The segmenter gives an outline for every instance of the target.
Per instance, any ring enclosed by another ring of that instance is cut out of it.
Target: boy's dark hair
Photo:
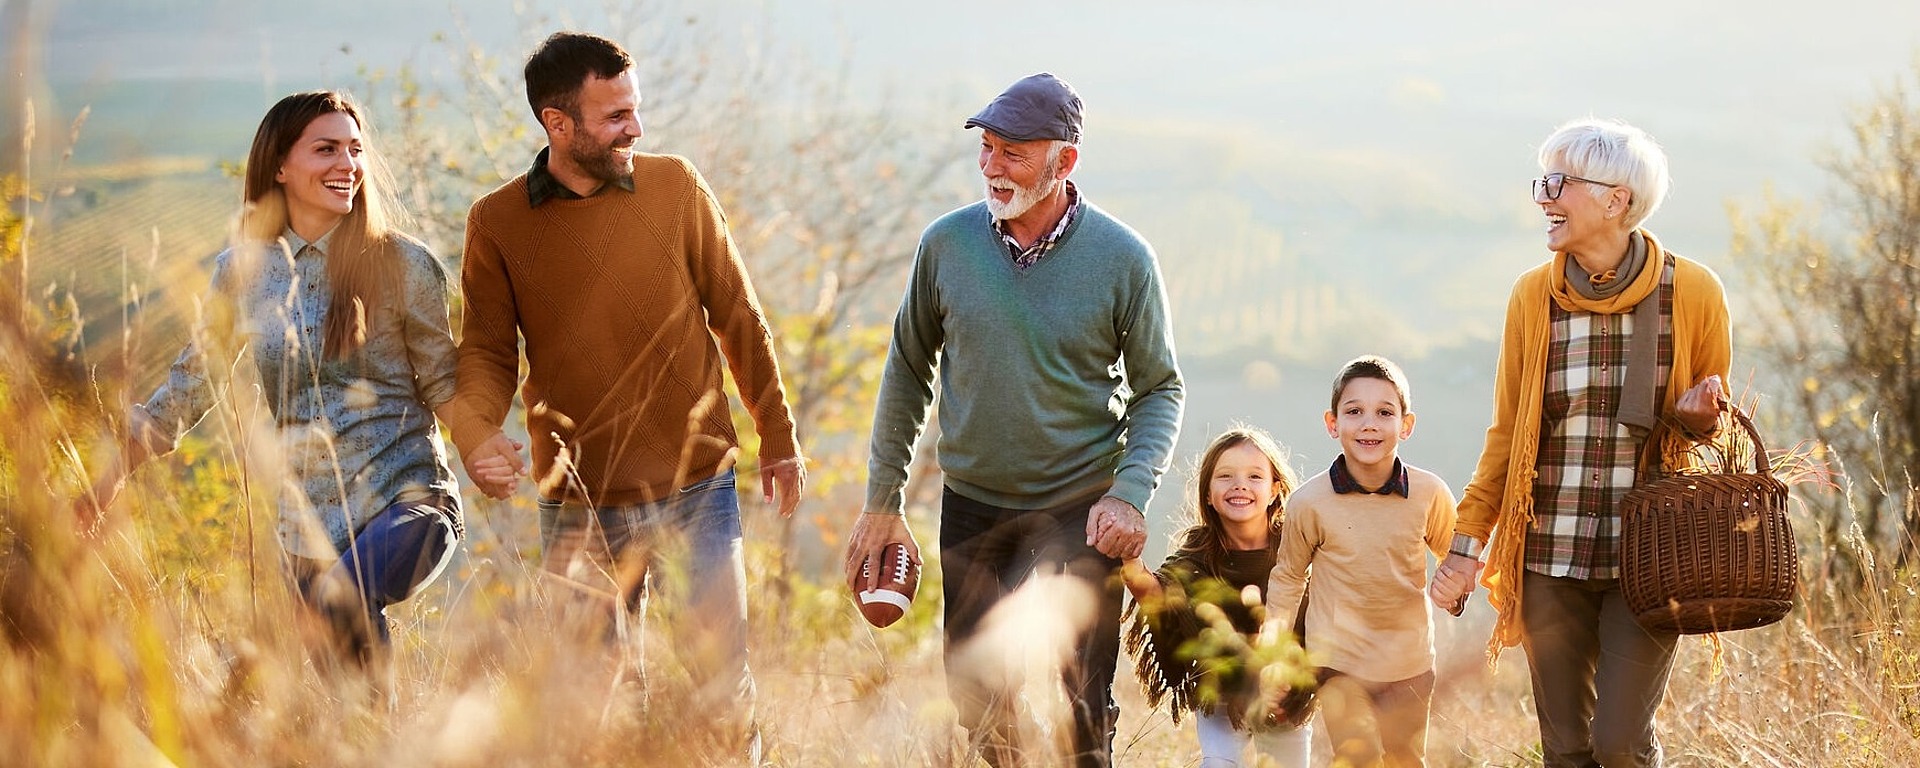
[[[1366,355],[1350,361],[1343,366],[1333,385],[1329,410],[1337,411],[1341,397],[1347,385],[1355,379],[1366,378],[1382,380],[1392,384],[1396,392],[1402,413],[1412,412],[1411,389],[1405,374],[1395,363],[1383,357],[1375,355]]]
[[[602,79],[618,76],[632,67],[633,59],[620,45],[607,38],[588,33],[561,31],[550,36],[529,55],[523,72],[529,105],[537,121],[545,107],[557,108],[579,122],[579,94],[589,75]]]

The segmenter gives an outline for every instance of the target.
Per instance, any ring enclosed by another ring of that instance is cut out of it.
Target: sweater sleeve
[[[1305,595],[1309,569],[1320,539],[1318,513],[1311,504],[1294,505],[1287,504],[1288,517],[1280,532],[1281,540],[1267,590],[1266,625],[1279,627],[1290,632]]]
[[[463,315],[456,370],[456,393],[450,430],[455,443],[463,455],[499,430],[507,415],[519,374],[519,348],[516,300],[502,252],[487,227],[483,210],[490,199],[484,198],[471,209],[467,222],[462,271]]]
[[[1171,462],[1172,450],[1177,437],[1184,404],[1184,384],[1176,362],[1168,302],[1157,261],[1149,251],[1144,279],[1135,286],[1130,322],[1122,329],[1122,358],[1127,384],[1133,395],[1126,404],[1126,444],[1109,495],[1119,498],[1143,512]]]
[[[1704,267],[1696,265],[1698,277],[1679,286],[1682,305],[1687,308],[1687,314],[1698,331],[1692,335],[1692,374],[1689,385],[1696,384],[1710,375],[1719,375],[1730,387],[1731,339],[1729,312],[1722,284],[1716,274]]]
[[[926,425],[933,399],[934,371],[944,340],[929,233],[923,237],[914,259],[905,296],[897,312],[877,398],[870,441],[869,473],[865,513],[902,514],[907,471],[915,446]]]
[[[1496,368],[1492,422],[1486,431],[1484,445],[1475,470],[1458,505],[1455,532],[1487,542],[1499,518],[1508,478],[1516,414],[1519,409],[1522,359],[1525,354],[1522,327],[1528,314],[1525,304],[1530,293],[1527,289],[1530,272],[1515,283],[1506,312],[1505,325]]]
[[[1435,475],[1434,480],[1436,487],[1433,498],[1428,508],[1423,540],[1436,559],[1444,559],[1450,547],[1452,532],[1456,523],[1457,511],[1454,497],[1449,486]]]
[[[726,226],[725,215],[708,185],[689,161],[675,157],[688,175],[692,189],[682,233],[699,301],[705,311],[708,328],[719,341],[730,372],[760,438],[759,459],[764,464],[799,456],[796,429],[774,352],[773,335],[742,260]]]

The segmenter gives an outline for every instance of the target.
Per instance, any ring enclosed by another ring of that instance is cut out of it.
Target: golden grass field
[[[278,570],[267,481],[240,471],[264,442],[227,408],[201,426],[180,452],[141,471],[122,495],[97,541],[75,536],[71,515],[77,458],[98,456],[99,425],[89,423],[85,383],[26,375],[35,362],[16,337],[9,340],[3,396],[5,519],[4,642],[0,651],[0,762],[16,765],[731,765],[735,760],[703,739],[712,730],[676,709],[669,613],[656,616],[646,635],[652,679],[643,709],[630,689],[615,684],[597,639],[577,639],[550,619],[551,590],[536,577],[533,504],[469,498],[470,539],[455,567],[423,594],[391,611],[396,630],[391,703],[309,644]],[[1913,638],[1920,579],[1881,560],[1848,574],[1834,553],[1863,541],[1804,542],[1802,603],[1785,623],[1720,637],[1719,670],[1711,641],[1687,639],[1659,723],[1672,765],[1900,766],[1920,764],[1920,646]],[[775,580],[764,511],[748,511],[753,655],[769,763],[792,766],[968,765],[942,689],[935,576],[906,620],[878,631],[860,621],[837,579],[823,574]],[[1431,720],[1430,755],[1433,765],[1525,765],[1538,761],[1524,666],[1516,650],[1491,671],[1482,660],[1488,618],[1481,603],[1460,620],[1439,617],[1440,681]],[[1124,671],[1115,686],[1124,710],[1117,746],[1122,765],[1176,766],[1198,762],[1191,727],[1144,708],[1138,686]],[[1015,648],[1039,680],[1048,666],[1042,608]],[[1028,685],[1040,739],[1056,732],[1057,699],[1046,685]]]

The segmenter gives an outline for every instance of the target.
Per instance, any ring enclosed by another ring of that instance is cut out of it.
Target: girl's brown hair
[[[395,218],[403,214],[390,196],[387,173],[371,146],[368,126],[359,109],[345,93],[324,90],[296,93],[285,97],[268,110],[257,130],[246,163],[240,230],[242,245],[257,247],[277,241],[288,226],[289,216],[285,194],[275,175],[310,122],[329,113],[345,113],[362,132],[363,172],[350,210],[335,227],[329,242],[326,269],[332,292],[325,318],[324,354],[327,359],[343,359],[358,351],[366,342],[369,314],[382,305],[387,287],[399,279]]]
[[[1209,572],[1218,573],[1223,566],[1227,548],[1220,532],[1222,524],[1218,511],[1208,501],[1210,479],[1222,455],[1228,450],[1243,444],[1251,445],[1264,454],[1272,466],[1275,497],[1267,511],[1269,552],[1277,552],[1280,531],[1284,518],[1284,499],[1299,485],[1299,479],[1290,466],[1284,452],[1270,435],[1256,427],[1236,426],[1218,435],[1208,446],[1190,481],[1192,497],[1189,513],[1193,523],[1176,537],[1176,546],[1171,558],[1189,558],[1203,565]]]

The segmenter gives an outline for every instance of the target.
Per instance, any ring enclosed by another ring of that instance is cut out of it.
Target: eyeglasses
[[[1570,181],[1596,185],[1609,188],[1617,188],[1621,185],[1607,183],[1558,172],[1554,172],[1532,180],[1532,192],[1535,200],[1539,200],[1544,196],[1544,200],[1553,201],[1559,199],[1563,191],[1565,182]]]

